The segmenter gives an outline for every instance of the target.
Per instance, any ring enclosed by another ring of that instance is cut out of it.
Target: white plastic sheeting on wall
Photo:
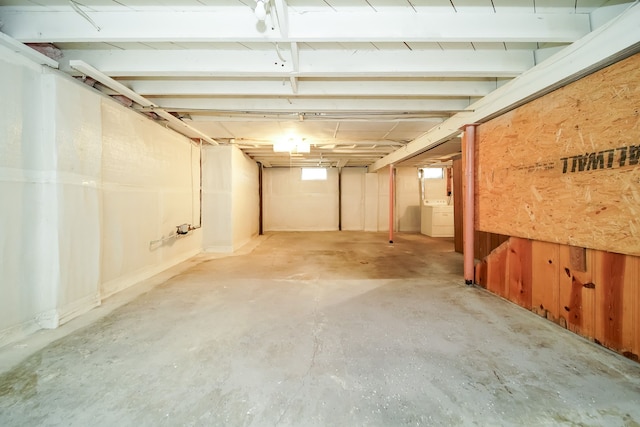
[[[54,89],[52,79],[44,79],[41,74],[41,67],[33,65],[7,49],[0,47],[0,99],[4,100],[0,120],[0,220],[0,345],[43,327],[55,327],[57,323],[56,306],[58,274],[56,238],[57,230],[51,225],[57,222],[55,147],[49,135],[53,133],[53,121],[45,121],[45,112],[52,110],[54,99]]]
[[[53,120],[55,128],[53,143],[56,151],[57,169],[57,245],[59,260],[58,316],[61,323],[84,312],[100,303],[100,266],[102,229],[101,228],[101,173],[102,143],[100,98],[71,80],[55,78],[55,107],[53,113],[46,120]]]
[[[110,295],[136,282],[159,272],[201,251],[201,233],[199,229],[184,237],[175,235],[176,226],[185,223],[195,225],[199,222],[199,206],[195,201],[199,200],[199,176],[193,172],[199,170],[200,152],[189,140],[106,98],[102,103],[103,150],[102,155],[103,219],[102,270],[102,295]],[[165,238],[163,242],[149,243]]]
[[[203,246],[206,251],[215,252],[231,252],[239,248],[257,234],[259,230],[259,195],[258,166],[256,162],[248,158],[237,147],[229,146],[207,146],[203,151]]]
[[[264,231],[331,231],[338,230],[338,170],[334,168],[328,169],[327,180],[321,181],[301,181],[301,168],[265,168],[263,178],[264,220]]]
[[[181,239],[169,239],[158,247],[151,247],[149,241],[169,236],[180,223],[196,223],[199,217],[199,151],[191,145],[189,140],[166,129],[104,97],[62,73],[32,63],[0,46],[0,99],[7,100],[0,115],[0,245],[0,346],[41,328],[53,328],[100,303],[102,297],[153,275],[201,251],[201,236],[198,230]]]

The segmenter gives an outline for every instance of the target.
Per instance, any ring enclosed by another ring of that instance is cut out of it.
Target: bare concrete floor
[[[452,241],[417,235],[399,235],[394,245],[388,245],[382,233],[280,233],[267,236],[250,254],[213,259],[205,254],[190,262],[192,266],[124,305],[84,325],[81,319],[72,320],[76,330],[28,356],[0,377],[0,426],[62,425],[85,426],[271,426],[536,425],[637,426],[640,422],[640,366],[605,350],[480,289],[464,286],[461,273],[462,257],[452,251]],[[0,351],[0,358],[9,356],[13,348]],[[29,347],[29,340],[16,346]]]

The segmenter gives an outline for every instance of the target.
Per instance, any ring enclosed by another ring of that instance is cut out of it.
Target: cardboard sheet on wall
[[[478,140],[476,146],[476,225],[479,230],[515,236],[634,255],[640,254],[640,53],[628,58],[499,117],[478,127]]]

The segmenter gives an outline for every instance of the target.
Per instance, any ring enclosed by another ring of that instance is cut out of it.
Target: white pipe
[[[127,87],[119,82],[106,75],[97,69],[81,60],[69,60],[70,67],[86,75],[91,77],[105,86],[118,93],[127,97],[136,103],[143,107],[148,108],[159,116],[167,120],[169,124],[174,125],[170,128],[185,136],[191,138],[193,134],[213,145],[218,145],[218,142],[184,122]]]

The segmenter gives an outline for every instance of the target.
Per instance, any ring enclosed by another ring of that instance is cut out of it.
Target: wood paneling
[[[594,339],[595,325],[595,286],[593,282],[593,250],[586,250],[586,271],[571,270],[571,247],[562,245],[559,249],[560,255],[560,278],[559,282],[560,290],[560,316],[567,328],[574,332],[590,339]]]
[[[563,326],[572,331],[637,361],[640,353],[640,257],[587,249],[584,253],[584,259],[577,263],[572,256],[573,247],[553,243],[536,241],[512,237],[484,259],[476,267],[476,279],[486,289]]]
[[[476,160],[476,230],[620,253],[640,255],[640,126],[640,53],[632,56],[481,125],[477,129]]]
[[[505,242],[491,253],[487,259],[487,273],[486,288],[490,291],[507,299],[509,294],[508,277],[508,259],[509,247],[508,242]]]
[[[546,318],[554,322],[558,322],[559,318],[559,246],[553,243],[532,241],[532,310],[541,316]]]
[[[627,355],[638,354],[634,350],[634,335],[639,327],[635,322],[635,318],[638,307],[635,300],[638,284],[638,260],[624,255],[606,252],[598,252],[595,259],[596,311],[596,340],[603,345],[610,348],[620,350]]]
[[[487,286],[487,260],[482,260],[475,265],[475,284],[484,288],[488,287]]]
[[[632,354],[626,356],[634,358],[634,360],[638,361],[640,356],[640,276],[640,258],[635,258],[632,262],[634,266],[632,271],[631,269],[629,274],[635,274],[636,279],[635,284],[635,289],[634,291],[635,297],[632,296],[632,317],[631,315],[633,333]]]
[[[505,241],[509,240],[509,236],[502,235],[493,233],[489,233],[476,230],[474,234],[474,255],[475,259],[482,259],[487,256],[495,249],[501,245]]]
[[[518,238],[511,238],[508,243],[509,248],[508,253],[508,298],[513,302],[527,309],[531,309],[532,301],[532,245],[530,240]]]

